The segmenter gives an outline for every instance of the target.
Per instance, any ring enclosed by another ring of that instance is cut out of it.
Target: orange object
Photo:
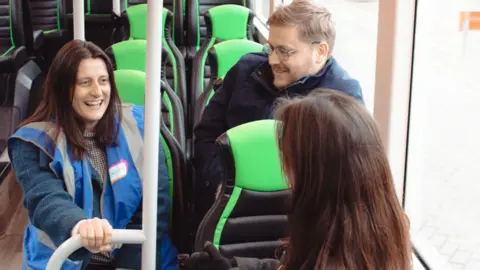
[[[468,30],[480,30],[480,12],[460,12],[460,31],[464,31],[464,24],[467,19],[469,21]]]

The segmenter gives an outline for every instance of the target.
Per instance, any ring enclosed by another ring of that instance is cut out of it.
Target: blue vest
[[[142,197],[143,135],[144,112],[143,107],[128,105],[122,105],[122,119],[116,141],[118,146],[107,146],[106,151],[109,181],[105,181],[103,193],[100,200],[100,206],[102,217],[108,220],[114,229],[125,229],[141,202]],[[47,154],[52,160],[50,167],[57,177],[64,180],[67,192],[71,195],[76,205],[83,209],[86,216],[92,219],[93,207],[92,173],[86,156],[80,161],[74,159],[64,134],[60,133],[56,142],[54,141],[55,129],[54,124],[50,122],[34,122],[20,128],[11,138],[16,138],[33,143]],[[36,270],[45,269],[48,262],[56,247],[47,235],[29,222],[24,237],[24,264],[23,269],[32,269]],[[67,260],[60,270],[77,270],[82,269],[82,261],[75,261]]]

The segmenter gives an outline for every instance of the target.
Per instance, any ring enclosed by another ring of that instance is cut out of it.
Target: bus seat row
[[[143,4],[130,7],[125,13],[129,15],[124,17],[123,23],[116,29],[121,41],[121,42],[113,44],[110,48],[107,48],[107,52],[113,51],[118,61],[131,62],[132,60],[145,59],[146,47],[141,41],[146,41],[147,11],[147,5]],[[161,61],[165,61],[165,66],[162,70],[165,76],[161,77],[168,82],[178,95],[186,112],[187,104],[186,75],[184,58],[178,48],[173,41],[172,34],[172,29],[173,17],[172,12],[165,8],[163,9],[163,22],[164,28],[162,42],[162,50],[167,52]],[[145,64],[143,60],[138,66],[131,69],[144,70]]]
[[[164,7],[173,13],[174,23],[173,21],[175,43],[180,47],[188,46],[194,48],[195,52],[200,47],[207,35],[207,29],[204,14],[211,8],[219,5],[230,4],[240,5],[252,9],[252,0],[164,0]],[[112,0],[84,0],[86,19],[88,21],[90,16],[112,15]],[[122,13],[132,6],[140,4],[145,4],[147,0],[120,0],[120,5]],[[72,1],[64,0],[65,2],[65,12],[70,17],[73,11],[73,6]],[[184,30],[186,30],[186,34],[184,36]]]
[[[20,122],[24,120],[29,111],[30,92],[35,88],[39,88],[43,82],[40,69],[32,59],[33,58],[36,47],[41,45],[42,39],[41,32],[36,32],[36,39],[32,28],[29,13],[30,9],[28,1],[22,0],[0,0],[0,158],[6,150],[6,141]],[[0,168],[6,168],[5,161],[0,161]]]
[[[185,182],[187,170],[187,162],[182,139],[186,137],[182,132],[182,126],[174,124],[183,122],[183,114],[180,101],[171,88],[163,82],[161,83],[162,101],[162,119],[160,132],[163,149],[165,153],[169,179],[169,192],[172,203],[171,206],[170,232],[173,241],[179,250],[183,252],[190,250],[188,243],[188,234],[187,211],[187,204],[185,201]],[[123,69],[125,70],[115,70],[115,82],[119,93],[120,99],[124,102],[139,105],[144,105],[145,81],[145,73],[141,71]]]

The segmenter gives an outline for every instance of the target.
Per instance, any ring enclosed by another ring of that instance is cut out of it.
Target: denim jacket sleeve
[[[14,150],[10,152],[10,159],[16,176],[22,188],[24,197],[23,204],[27,210],[29,219],[33,226],[45,232],[57,247],[71,236],[71,230],[79,221],[87,218],[82,209],[73,202],[72,198],[65,189],[64,182],[55,175],[49,166],[51,159],[41,150],[33,144],[16,138],[12,143]],[[70,260],[83,260],[88,259],[89,255],[86,249],[81,249],[70,256]]]

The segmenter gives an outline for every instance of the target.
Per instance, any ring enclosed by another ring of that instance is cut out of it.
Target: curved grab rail
[[[77,250],[82,247],[80,236],[77,235],[70,238],[60,245],[55,251],[51,257],[47,265],[46,270],[59,270],[67,258],[73,253]],[[113,230],[112,237],[112,244],[143,244],[146,238],[142,230]]]

